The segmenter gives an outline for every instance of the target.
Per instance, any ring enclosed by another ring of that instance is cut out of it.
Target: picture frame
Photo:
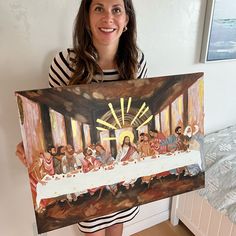
[[[236,59],[236,2],[233,0],[208,0],[207,3],[206,11],[204,28],[202,45],[200,61],[203,63],[221,61],[228,61]]]
[[[86,84],[52,88],[21,91],[15,92],[19,114],[19,120],[27,163],[30,186],[37,225],[38,233],[43,233],[83,221],[90,220],[140,205],[204,187],[205,181],[203,148],[204,136],[204,72],[197,73],[165,76],[134,80]]]

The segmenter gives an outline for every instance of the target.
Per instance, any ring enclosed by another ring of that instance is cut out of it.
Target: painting
[[[158,77],[137,80],[97,83],[45,89],[21,91],[16,91],[20,125],[27,161],[29,179],[37,225],[39,233],[47,232],[82,221],[88,220],[114,212],[155,201],[175,195],[204,187],[204,159],[202,154],[204,130],[204,95],[203,72],[196,73]]]
[[[201,59],[202,62],[210,62],[226,60],[232,60],[236,59],[236,0],[209,0],[207,6],[206,14],[204,31],[202,48]]]

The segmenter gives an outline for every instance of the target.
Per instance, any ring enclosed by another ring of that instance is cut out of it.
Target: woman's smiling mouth
[[[117,29],[111,28],[104,28],[102,27],[98,29],[101,31],[107,33],[111,33],[115,31]]]

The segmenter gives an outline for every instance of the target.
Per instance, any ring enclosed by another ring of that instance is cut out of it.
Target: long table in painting
[[[85,173],[81,172],[73,174],[69,177],[65,174],[51,176],[47,175],[42,179],[47,184],[38,183],[36,188],[37,194],[36,200],[38,207],[42,199],[52,198],[71,193],[83,193],[90,189],[102,186],[115,184],[123,181],[127,182],[132,181],[138,178],[143,176],[147,176],[160,173],[185,166],[196,164],[200,167],[202,166],[200,153],[199,151],[191,150],[190,152],[176,153],[169,155],[161,155],[157,158],[146,157],[145,159],[138,161],[133,161],[123,166],[121,162],[114,165],[114,168],[109,170],[102,168],[96,171],[92,171]]]

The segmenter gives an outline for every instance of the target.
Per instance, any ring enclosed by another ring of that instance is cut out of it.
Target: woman
[[[138,50],[136,43],[136,19],[132,0],[82,0],[75,22],[73,37],[73,50],[69,49],[56,55],[50,68],[49,77],[49,84],[51,87],[100,82],[135,79],[146,77],[147,68],[144,58],[143,53]],[[132,219],[139,211],[138,207],[133,208],[88,221],[79,223],[79,229],[87,236],[103,236],[107,235],[118,236],[122,236],[123,223]],[[17,146],[17,154],[24,164],[25,162],[24,153],[22,143]]]

